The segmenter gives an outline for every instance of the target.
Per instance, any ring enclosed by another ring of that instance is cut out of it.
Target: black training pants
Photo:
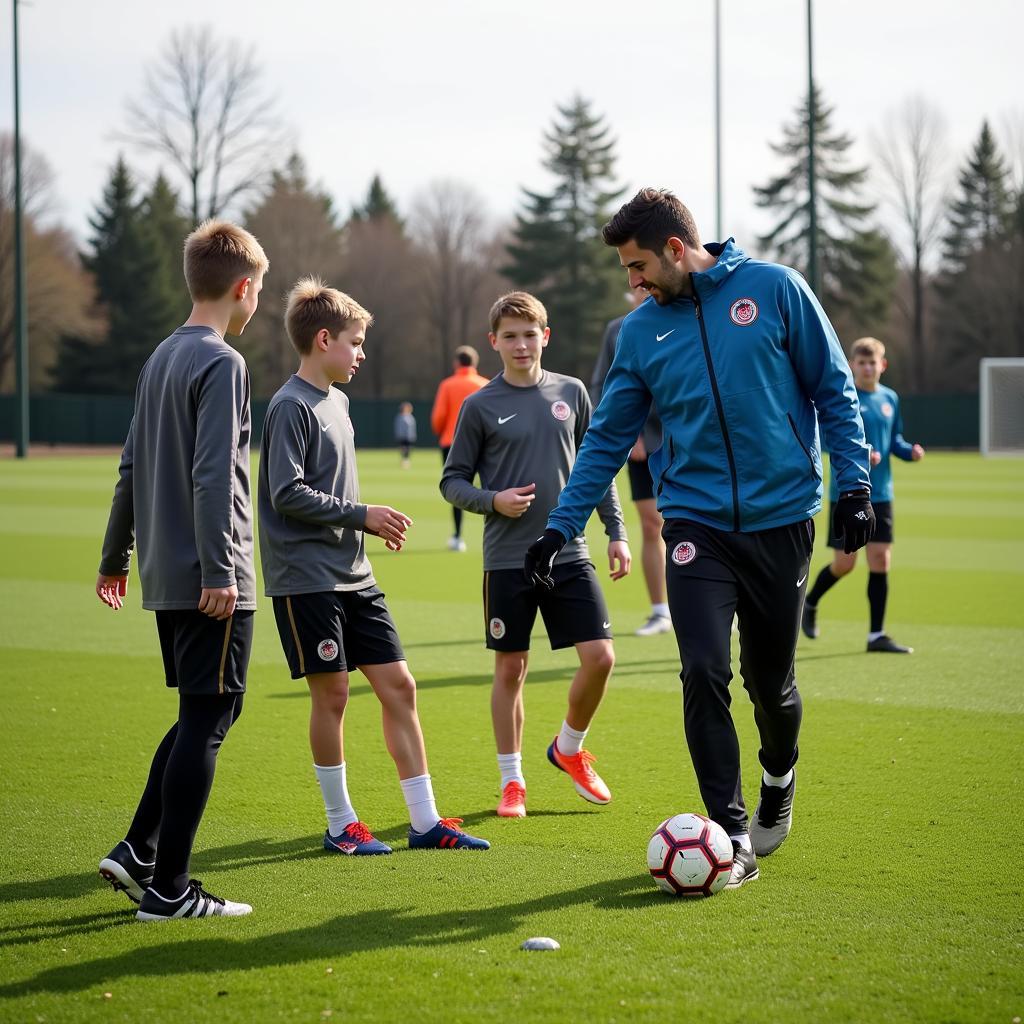
[[[740,668],[760,736],[759,762],[771,775],[784,775],[797,761],[802,705],[795,683],[794,658],[814,536],[813,520],[753,533],[736,533],[717,530],[688,520],[668,519],[662,532],[667,546],[667,593],[682,666],[684,728],[700,791],[710,817],[734,835],[747,831],[747,816],[742,794],[738,739],[730,712],[731,630],[734,612],[738,617],[740,640]]]

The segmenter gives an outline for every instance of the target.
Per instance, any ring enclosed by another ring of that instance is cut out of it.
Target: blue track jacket
[[[840,492],[870,488],[869,453],[850,369],[833,327],[803,278],[791,268],[750,259],[731,240],[705,247],[718,261],[707,271],[690,275],[695,295],[661,307],[649,298],[625,318],[602,396],[568,481],[546,525],[571,538],[580,532],[640,433],[653,399],[662,419],[665,443],[649,458],[659,510],[666,519],[685,518],[725,531],[755,532],[808,519],[822,507],[822,468],[818,424],[823,432]]]

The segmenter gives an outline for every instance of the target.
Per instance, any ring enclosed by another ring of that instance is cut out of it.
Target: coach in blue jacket
[[[801,705],[794,672],[795,650],[822,486],[820,425],[840,492],[835,524],[848,552],[865,545],[875,525],[870,502],[869,454],[850,371],[838,338],[811,290],[794,269],[751,259],[732,242],[702,245],[691,212],[670,192],[645,187],[602,229],[605,243],[616,248],[632,287],[646,288],[649,298],[625,318],[603,393],[569,479],[541,537],[527,553],[525,570],[538,586],[547,586],[553,557],[583,526],[625,459],[654,402],[662,417],[664,444],[650,459],[659,509],[665,519],[668,596],[681,659],[685,732],[699,786],[710,817],[724,827],[735,845],[731,888],[757,878],[757,857],[775,850],[791,829]],[[730,632],[734,613],[739,617],[741,670],[760,735],[763,776],[758,807],[750,826],[742,796],[738,742],[730,713]]]

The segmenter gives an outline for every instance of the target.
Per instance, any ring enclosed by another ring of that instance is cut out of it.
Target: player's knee
[[[343,716],[347,705],[349,694],[349,683],[347,673],[338,677],[327,680],[319,680],[310,688],[314,712],[339,719]]]
[[[830,570],[833,576],[837,578],[841,578],[850,573],[856,565],[856,554],[849,556],[838,556],[834,558]]]
[[[610,675],[615,663],[614,648],[610,642],[602,642],[597,644],[590,645],[588,649],[581,651],[581,663],[588,672],[595,675]]]
[[[394,705],[406,708],[415,706],[416,700],[416,681],[409,671],[405,670],[397,674],[389,682],[387,689],[388,700]]]
[[[500,659],[496,662],[494,682],[495,686],[507,690],[518,691],[524,683],[527,671],[527,665],[525,660],[516,658]]]

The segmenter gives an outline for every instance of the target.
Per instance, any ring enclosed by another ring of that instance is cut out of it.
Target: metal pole
[[[816,106],[813,60],[812,0],[807,0],[807,42],[808,64],[808,176],[809,198],[809,249],[808,282],[812,290],[817,294],[819,286],[818,259],[818,241],[816,199],[815,136]]]
[[[716,240],[720,241],[724,240],[723,229],[722,202],[722,160],[721,137],[721,53],[720,36],[721,32],[720,17],[720,0],[715,0],[715,30],[714,34],[715,46],[715,184],[716,200]]]
[[[15,301],[15,327],[13,341],[15,349],[16,432],[16,455],[20,458],[27,457],[29,441],[29,408],[28,353],[26,322],[27,311],[23,222],[20,133],[19,56],[18,0],[12,0],[13,16],[14,128],[14,184],[15,200],[14,223],[15,261],[14,297]]]

